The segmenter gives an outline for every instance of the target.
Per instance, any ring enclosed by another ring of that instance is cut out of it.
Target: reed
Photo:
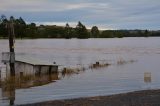
[[[65,68],[62,70],[62,74],[79,74],[77,73],[81,70],[78,68]]]
[[[93,64],[92,64],[88,67],[92,68],[90,69],[99,68],[107,67],[112,64],[107,63],[103,63],[97,62]]]
[[[124,65],[124,64],[136,62],[136,60],[128,60],[130,61],[123,60],[122,58],[117,61],[117,65]]]

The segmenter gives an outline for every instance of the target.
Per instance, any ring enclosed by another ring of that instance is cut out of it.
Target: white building
[[[57,73],[58,71],[58,65],[56,65],[56,64],[45,61],[35,59],[27,57],[28,58],[21,57],[17,58],[16,56],[15,63],[15,72],[16,76],[31,75],[39,75],[46,74]],[[6,75],[4,75],[5,72],[1,71],[1,73],[3,72],[3,76],[7,76],[6,77],[10,76],[10,66],[9,62],[4,60],[4,58],[2,58],[2,61],[6,66]]]

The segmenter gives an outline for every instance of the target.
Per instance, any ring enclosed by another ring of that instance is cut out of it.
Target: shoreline
[[[47,101],[36,103],[20,105],[16,105],[19,106],[160,106],[160,89],[154,89],[152,90],[148,90],[136,91],[127,93],[117,94],[106,96],[101,96],[78,98],[74,99],[56,100]]]
[[[147,36],[149,37],[143,36],[137,36],[139,37],[135,36],[130,36],[132,37],[125,36],[127,37],[123,36],[125,37],[106,37],[92,38],[93,37],[85,38],[78,38],[72,37],[74,38],[68,38],[71,39],[83,39],[81,40],[86,39],[103,39],[116,38],[151,38],[160,37],[160,36]],[[31,38],[27,37],[29,38],[26,37],[24,38],[16,38],[16,40],[29,40],[42,39],[69,39],[67,38],[57,38],[51,37],[53,38],[49,38],[45,37],[47,38],[43,37]],[[0,40],[8,40],[8,38],[1,38],[0,36]]]

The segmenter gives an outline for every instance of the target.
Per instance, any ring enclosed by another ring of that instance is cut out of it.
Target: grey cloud
[[[16,16],[20,16],[24,17],[28,21],[35,21],[42,22],[44,23],[49,21],[53,23],[56,22],[58,23],[70,21],[69,22],[83,21],[87,26],[97,25],[103,28],[106,26],[106,28],[115,28],[120,29],[127,28],[131,29],[138,28],[158,29],[160,25],[159,19],[160,15],[160,0],[0,0],[1,1],[0,6],[0,14],[4,13],[5,14],[9,15],[11,14]]]

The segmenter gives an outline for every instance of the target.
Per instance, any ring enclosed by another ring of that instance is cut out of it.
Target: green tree
[[[114,36],[114,31],[110,30],[105,30],[101,33],[101,37],[104,38],[113,38]]]
[[[30,23],[32,24],[29,24],[25,27],[27,27],[26,30],[26,37],[33,38],[37,38],[38,37],[37,34],[37,28],[35,23]]]
[[[99,30],[97,26],[93,26],[91,30],[91,37],[96,38],[100,37],[99,36]]]
[[[71,33],[72,29],[69,25],[68,22],[65,27],[65,38],[67,39],[71,38],[71,35],[72,31]]]
[[[0,36],[4,38],[9,37],[6,35],[8,35],[6,27],[6,25],[8,21],[5,15],[1,15],[0,22]]]
[[[149,31],[147,30],[145,30],[144,35],[146,37],[150,36],[149,35]]]
[[[88,34],[89,35],[87,30],[85,26],[79,21],[77,25],[75,31],[76,29],[77,38],[81,38],[80,39],[84,38],[88,38]]]
[[[26,35],[26,24],[24,20],[20,17],[20,18],[15,20],[15,32],[17,37],[20,38],[21,38]]]

